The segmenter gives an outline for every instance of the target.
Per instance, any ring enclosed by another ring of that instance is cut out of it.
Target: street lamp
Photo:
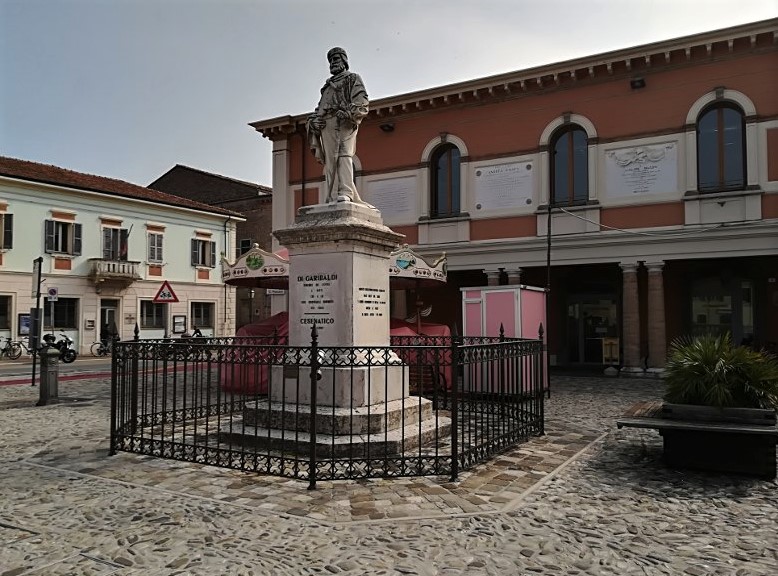
[[[249,312],[250,320],[249,324],[253,324],[254,304],[254,300],[255,292],[254,288],[249,289],[250,302],[249,304],[250,308]]]

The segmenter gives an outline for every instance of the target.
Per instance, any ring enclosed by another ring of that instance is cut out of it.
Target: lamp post
[[[250,324],[253,324],[254,307],[254,303],[255,289],[251,288],[249,291],[250,300],[249,305],[250,309],[249,312]]]

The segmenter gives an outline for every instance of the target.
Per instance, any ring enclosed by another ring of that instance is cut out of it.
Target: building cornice
[[[689,226],[658,229],[632,230],[628,232],[611,231],[553,236],[551,242],[551,262],[555,266],[603,262],[603,254],[610,255],[604,260],[616,262],[631,258],[643,261],[654,261],[699,258],[754,256],[775,254],[778,244],[775,232],[778,220],[766,220],[694,227]],[[487,267],[487,265],[534,267],[546,265],[547,241],[546,237],[530,237],[522,239],[516,238],[414,246],[415,250],[426,254],[445,251],[449,257],[449,270],[464,270]]]
[[[747,24],[580,58],[412,92],[371,101],[369,118],[380,119],[433,109],[437,109],[477,102],[509,98],[550,89],[570,87],[587,80],[620,76],[641,75],[690,63],[703,63],[736,53],[744,54],[775,50],[778,40],[778,18]],[[249,123],[254,129],[270,140],[283,139],[301,129],[310,113],[293,116],[288,115]]]

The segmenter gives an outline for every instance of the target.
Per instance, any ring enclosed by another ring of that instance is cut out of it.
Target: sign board
[[[158,303],[175,303],[180,302],[173,290],[168,281],[164,281],[158,291],[156,295],[153,299],[153,302]]]
[[[47,293],[48,301],[53,302],[58,300],[58,288],[56,287],[48,287],[47,289]]]
[[[31,294],[32,299],[37,299],[39,295],[40,286],[41,282],[41,271],[42,257],[41,257],[33,260],[32,289]]]

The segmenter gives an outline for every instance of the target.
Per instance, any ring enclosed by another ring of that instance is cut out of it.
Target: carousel
[[[390,338],[407,337],[450,337],[451,331],[447,325],[422,321],[431,313],[432,305],[426,305],[420,296],[422,290],[438,288],[447,282],[447,261],[445,253],[431,263],[404,244],[390,254],[388,269],[391,290],[412,290],[415,296],[412,315],[404,317],[390,317]],[[250,288],[278,289],[289,290],[289,256],[285,248],[273,253],[262,250],[259,245],[255,245],[232,264],[222,257],[222,277],[225,284]],[[279,343],[285,343],[288,335],[288,313],[284,311],[241,327],[236,332],[237,337],[249,337],[272,338]],[[222,377],[222,386],[225,390],[265,393],[267,386],[265,371],[245,373],[241,370],[240,374],[227,374]]]

